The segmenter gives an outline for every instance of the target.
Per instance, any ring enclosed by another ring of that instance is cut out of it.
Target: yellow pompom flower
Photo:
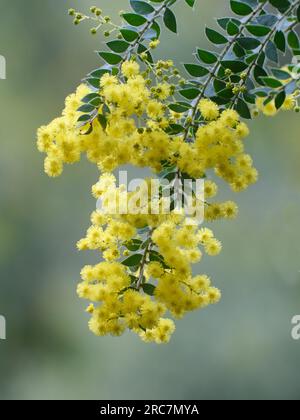
[[[216,183],[212,181],[208,180],[209,181],[205,181],[204,194],[205,192],[205,198],[212,198],[216,196],[218,191],[218,187]]]
[[[219,116],[219,109],[218,105],[209,99],[202,99],[199,103],[198,108],[200,111],[204,119],[209,121],[214,120],[216,120]]]
[[[215,256],[219,254],[220,253],[222,249],[222,245],[221,242],[214,238],[211,238],[205,245],[205,250],[207,254],[211,256]]]
[[[153,100],[149,102],[147,108],[147,113],[150,118],[155,119],[162,117],[164,114],[164,110],[163,106],[160,102]]]
[[[234,219],[237,217],[238,213],[238,206],[233,201],[229,201],[222,204],[222,210],[224,217],[230,219]]]
[[[287,96],[282,106],[282,109],[286,111],[289,111],[294,109],[296,105],[296,100],[294,96],[295,95],[287,95]]]
[[[224,110],[221,115],[220,121],[229,127],[234,127],[239,121],[239,115],[235,110],[229,109],[228,110]]]
[[[131,78],[138,75],[140,71],[140,67],[138,63],[134,61],[130,60],[131,61],[125,61],[122,65],[122,73],[125,77],[130,78]]]
[[[239,137],[240,138],[244,138],[250,135],[250,131],[248,127],[244,122],[240,122],[237,126],[236,128],[236,132]]]
[[[45,172],[48,176],[53,177],[57,177],[61,175],[63,171],[63,163],[60,159],[53,157],[54,158],[48,157],[45,160],[44,166]]]

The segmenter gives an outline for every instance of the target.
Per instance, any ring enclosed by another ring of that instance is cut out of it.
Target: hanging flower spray
[[[300,52],[300,42],[295,30],[300,20],[300,1],[276,0],[265,1],[251,0],[229,1],[233,16],[217,20],[220,30],[206,28],[206,36],[214,46],[213,51],[197,48],[195,61],[177,69],[172,59],[154,60],[152,51],[159,47],[162,23],[172,32],[177,33],[176,5],[180,0],[130,0],[131,12],[120,12],[122,23],[117,25],[97,7],[91,7],[89,16],[69,9],[76,25],[86,21],[92,23],[91,35],[102,31],[107,40],[107,50],[97,52],[104,65],[88,74],[76,92],[67,97],[62,116],[38,130],[38,150],[46,154],[45,171],[51,178],[61,175],[64,165],[78,162],[83,154],[99,168],[100,178],[92,188],[92,195],[101,203],[91,216],[91,225],[77,245],[79,250],[94,250],[100,254],[100,263],[82,268],[78,296],[91,302],[86,310],[91,314],[89,328],[97,335],[120,335],[128,329],[136,333],[146,342],[167,343],[175,329],[173,318],[182,318],[186,313],[219,302],[221,294],[207,275],[193,272],[193,264],[199,263],[204,253],[215,257],[222,249],[222,245],[213,232],[191,214],[187,215],[179,205],[186,197],[186,181],[202,180],[203,194],[190,192],[193,208],[202,207],[204,222],[236,218],[238,211],[236,203],[230,200],[223,202],[217,201],[218,187],[216,179],[220,178],[228,184],[234,192],[241,192],[257,181],[258,174],[245,147],[249,131],[246,121],[261,112],[271,117],[281,110],[300,110],[297,103],[299,76],[297,56]],[[118,185],[114,173],[125,164],[150,169],[159,181],[154,195],[150,177],[135,191],[128,191],[122,183]],[[121,211],[131,203],[135,202],[134,211]],[[184,0],[187,7],[196,6],[196,0]]]

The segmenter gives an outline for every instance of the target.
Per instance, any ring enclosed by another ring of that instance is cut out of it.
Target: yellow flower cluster
[[[47,126],[41,127],[38,132],[38,149],[48,155],[45,161],[45,170],[48,175],[54,177],[59,176],[62,172],[64,163],[73,163],[79,161],[81,153],[86,153],[88,160],[98,165],[100,170],[105,172],[112,171],[119,166],[126,163],[141,167],[149,166],[156,171],[161,170],[161,161],[170,159],[172,139],[163,130],[169,125],[167,108],[164,102],[171,94],[171,86],[167,83],[161,83],[150,90],[146,85],[146,81],[140,74],[140,67],[135,61],[128,61],[122,65],[122,74],[127,79],[124,83],[108,73],[101,78],[99,93],[109,110],[105,131],[96,117],[93,121],[93,131],[89,134],[81,135],[89,131],[89,123],[79,129],[77,121],[81,114],[78,110],[82,98],[92,92],[86,85],[81,85],[76,92],[67,98],[62,117],[54,120]],[[103,107],[99,108],[99,114],[103,113]]]
[[[102,262],[95,266],[88,266],[84,267],[81,273],[83,281],[79,284],[77,292],[80,297],[91,301],[99,305],[90,304],[86,311],[92,314],[89,324],[90,330],[95,334],[100,336],[109,334],[117,336],[121,335],[127,329],[132,330],[141,336],[141,338],[147,341],[154,341],[158,343],[164,343],[169,341],[170,336],[175,329],[174,323],[170,320],[162,317],[166,312],[166,307],[159,302],[153,301],[149,295],[141,294],[138,289],[131,286],[131,279],[123,265],[117,262]]]
[[[73,94],[67,97],[64,110],[62,116],[53,120],[48,126],[42,126],[38,131],[37,147],[40,152],[47,154],[44,165],[46,174],[54,178],[62,174],[64,163],[74,163],[80,160],[81,153],[85,148],[85,140],[77,128],[77,121],[80,115],[80,114],[77,110],[81,104],[81,100],[86,94],[90,93],[90,89],[85,85],[80,85],[75,94]]]
[[[251,157],[244,153],[244,144],[243,139],[249,135],[249,130],[247,126],[244,122],[240,122],[238,113],[230,109],[220,112],[216,104],[206,98],[199,103],[199,109],[204,119],[209,120],[209,122],[198,129],[196,136],[196,140],[192,148],[194,156],[190,155],[195,163],[195,172],[198,171],[198,176],[206,173],[210,169],[214,169],[215,173],[224,180],[229,183],[232,189],[237,192],[244,190],[251,184],[256,182],[258,175],[257,171],[253,166]],[[182,170],[189,164],[186,158],[183,163],[179,161],[179,167],[183,166]]]
[[[212,286],[208,275],[193,275],[192,265],[200,261],[204,252],[210,256],[219,255],[223,246],[214,236],[212,230],[190,223],[184,214],[173,210],[168,212],[168,200],[161,196],[155,199],[149,194],[150,188],[141,188],[137,198],[135,193],[126,191],[125,185],[118,185],[112,171],[124,164],[150,168],[156,173],[167,167],[176,168],[177,177],[204,178],[205,205],[204,218],[210,222],[221,218],[234,219],[239,211],[235,202],[209,202],[218,194],[218,185],[207,177],[211,174],[220,177],[228,183],[234,191],[242,191],[257,180],[258,175],[251,158],[244,150],[244,139],[250,133],[247,125],[240,121],[237,111],[220,109],[218,105],[208,99],[202,99],[198,105],[201,121],[193,142],[184,134],[169,134],[168,127],[176,118],[180,123],[183,117],[169,110],[168,105],[173,94],[172,86],[164,81],[151,86],[136,61],[130,60],[123,63],[118,77],[108,73],[102,76],[97,94],[102,101],[97,114],[83,126],[77,126],[82,113],[78,110],[85,96],[95,92],[85,85],[80,85],[76,92],[67,98],[62,116],[39,129],[37,144],[39,150],[47,155],[45,161],[45,173],[54,178],[62,173],[64,164],[71,164],[79,161],[82,154],[86,154],[89,161],[97,165],[102,175],[92,189],[93,196],[101,202],[101,208],[92,213],[90,226],[85,237],[77,243],[78,250],[97,250],[105,260],[94,266],[85,266],[81,273],[82,281],[78,287],[78,296],[92,302],[86,310],[91,313],[90,328],[96,335],[119,335],[128,329],[134,331],[146,342],[166,343],[175,329],[174,321],[164,317],[168,312],[174,317],[181,317],[187,312],[219,302],[221,292]],[[128,211],[128,206],[134,202],[139,211]],[[199,197],[194,197],[195,203],[204,199]],[[165,67],[171,66],[171,62],[166,62]],[[150,178],[145,186],[152,183]]]
[[[220,298],[220,291],[212,286],[209,278],[205,275],[192,276],[192,265],[201,261],[203,251],[212,256],[218,255],[223,247],[210,230],[187,223],[184,215],[173,212],[163,215],[139,214],[134,216],[129,214],[107,214],[106,211],[97,210],[91,214],[92,225],[87,231],[85,238],[81,239],[77,245],[79,250],[100,250],[105,261],[93,266],[85,266],[81,273],[82,281],[78,287],[78,296],[93,302],[86,310],[93,315],[88,326],[97,335],[120,335],[127,329],[134,331],[146,342],[166,343],[175,329],[174,321],[163,317],[168,310],[175,318],[182,317],[186,312],[205,307],[218,302]],[[117,187],[115,178],[108,174],[101,176],[97,186],[97,196],[102,197],[106,194],[117,193],[117,201],[119,205],[130,200],[130,194]],[[131,271],[122,262],[121,251],[126,256],[131,253],[126,249],[137,244],[138,248],[134,257],[140,256]],[[151,226],[145,238],[136,229],[142,226]],[[109,195],[108,202],[113,199]]]
[[[256,103],[257,111],[255,112],[260,112],[267,116],[271,117],[277,115],[278,111],[275,104],[275,100],[270,101],[266,105],[265,102],[266,98],[262,97],[256,99]],[[296,100],[294,95],[288,95],[285,100],[281,108],[280,109],[285,111],[289,111],[294,110],[297,104]]]
[[[211,286],[209,278],[205,275],[193,277],[192,272],[191,264],[200,262],[202,256],[202,252],[199,246],[203,246],[206,252],[210,255],[216,255],[220,252],[222,247],[220,242],[214,238],[212,231],[207,229],[203,229],[199,230],[196,226],[190,225],[186,225],[184,219],[181,223],[167,222],[163,223],[156,229],[152,235],[152,239],[159,251],[168,267],[173,267],[164,271],[158,262],[148,268],[151,274],[155,273],[158,279],[158,283],[155,294],[158,300],[166,305],[169,311],[176,317],[182,317],[186,312],[201,308],[219,301],[221,295],[219,290]]]

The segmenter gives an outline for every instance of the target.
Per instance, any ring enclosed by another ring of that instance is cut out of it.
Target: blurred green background
[[[74,245],[88,227],[89,215],[96,205],[89,192],[98,175],[96,169],[83,161],[80,165],[67,167],[62,178],[50,180],[43,173],[43,157],[35,149],[35,130],[61,113],[65,96],[74,90],[82,77],[100,63],[93,51],[100,48],[101,38],[90,36],[88,26],[73,27],[66,11],[70,6],[87,11],[91,0],[72,1],[52,0],[0,0],[0,53],[7,59],[7,81],[0,80],[1,119],[0,130],[0,313],[7,318],[7,341],[0,341],[0,399],[298,399],[300,394],[300,343],[291,339],[291,317],[300,313],[299,213],[300,209],[299,154],[299,117],[295,114],[283,114],[273,119],[260,118],[252,123],[252,133],[248,141],[248,149],[253,156],[260,173],[260,182],[237,198],[240,206],[240,216],[237,222],[221,222],[215,225],[215,234],[225,243],[221,257],[203,260],[201,271],[212,275],[214,282],[223,292],[222,302],[201,312],[192,313],[177,323],[177,330],[170,344],[166,346],[146,345],[131,333],[117,339],[94,337],[87,329],[88,316],[84,313],[85,303],[77,298],[75,291],[81,267],[94,259],[94,255],[78,254]],[[212,0],[198,3],[195,13],[180,0],[178,7],[180,38],[168,33],[158,55],[173,59],[178,63],[191,61],[194,47],[207,45],[203,35],[204,24],[214,25],[214,17],[227,15],[228,1]],[[110,14],[127,7],[127,1],[94,0],[95,4]],[[233,198],[228,189],[226,197]]]

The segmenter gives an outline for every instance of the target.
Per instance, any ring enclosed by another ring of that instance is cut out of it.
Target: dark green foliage
[[[298,87],[297,81],[291,79],[290,73],[282,69],[282,64],[289,66],[290,72],[296,64],[295,57],[300,55],[300,42],[297,29],[297,25],[300,20],[300,0],[271,0],[267,1],[253,0],[228,0],[233,15],[217,19],[219,29],[205,27],[205,34],[214,47],[210,49],[198,48],[195,55],[198,62],[183,64],[187,74],[186,84],[177,89],[177,101],[169,105],[170,110],[183,115],[193,114],[193,118],[199,118],[198,113],[193,109],[202,97],[210,97],[222,106],[235,108],[243,118],[251,118],[250,107],[255,103],[256,97],[263,96],[268,100],[274,99],[278,110],[282,105],[287,95],[293,93]],[[175,6],[178,0],[130,0],[131,11],[122,15],[124,23],[117,32],[117,38],[107,42],[108,51],[101,51],[97,53],[105,63],[104,66],[91,72],[85,80],[95,92],[82,99],[80,110],[83,114],[78,124],[82,125],[93,121],[102,102],[98,92],[101,77],[107,72],[118,75],[122,62],[134,55],[143,62],[153,63],[153,58],[148,47],[149,42],[160,37],[162,24],[173,33],[177,33],[178,27]],[[166,130],[169,134],[183,133],[190,128],[178,123],[169,126]],[[108,122],[106,113],[98,118],[104,128]],[[185,4],[192,8],[197,4],[196,0],[185,0]],[[179,100],[182,96],[186,102]]]

